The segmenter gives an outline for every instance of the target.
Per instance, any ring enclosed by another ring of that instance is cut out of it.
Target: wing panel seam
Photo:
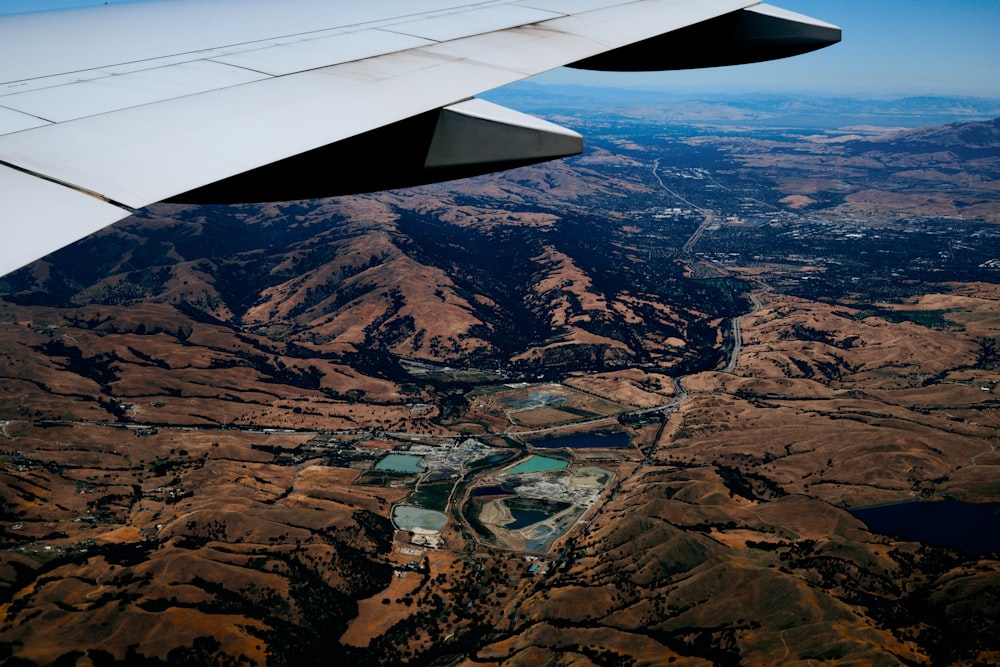
[[[58,185],[77,192],[122,209],[131,213],[136,213],[139,209],[117,201],[88,189],[68,182],[18,165],[4,160],[0,160],[0,165],[35,178]]]
[[[57,122],[33,113],[17,109],[4,105],[0,105],[0,109],[4,109],[12,112],[37,119],[49,124],[54,124]],[[35,128],[27,128],[30,129],[37,129]],[[2,163],[1,159],[0,163]]]
[[[190,55],[193,60],[210,60],[218,55],[196,57],[200,54],[228,49],[232,49],[325,33],[348,33],[368,29],[384,29],[404,21],[453,14],[481,8],[514,4],[508,0],[487,0],[487,1],[465,5],[458,12],[454,8],[429,12],[417,12],[384,19],[365,21],[344,25],[293,32],[264,39],[256,39],[168,54],[156,57],[122,61],[96,67],[59,72],[58,76],[63,76],[103,70],[111,67],[133,65],[144,63],[152,63],[169,58],[182,58]],[[0,87],[47,79],[50,75],[0,81]]]

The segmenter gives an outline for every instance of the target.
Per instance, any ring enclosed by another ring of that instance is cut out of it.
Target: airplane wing
[[[153,203],[165,200],[200,202],[268,201],[332,195],[450,179],[573,154],[582,150],[581,138],[574,132],[477,99],[473,95],[564,65],[606,70],[676,69],[753,62],[803,53],[840,41],[838,27],[750,0],[371,0],[357,3],[314,0],[165,0],[0,17],[0,222],[5,240],[0,245],[0,276]]]

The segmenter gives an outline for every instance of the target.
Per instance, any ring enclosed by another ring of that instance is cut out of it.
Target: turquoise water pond
[[[506,471],[507,474],[520,474],[549,471],[562,470],[568,466],[568,462],[563,460],[539,456],[531,456],[531,457],[519,463]]]
[[[426,469],[419,464],[423,457],[415,455],[391,453],[387,455],[374,466],[374,470],[409,473],[422,473]]]

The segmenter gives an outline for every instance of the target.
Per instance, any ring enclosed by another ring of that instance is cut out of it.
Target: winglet
[[[799,55],[841,42],[841,29],[834,25],[766,4],[760,4],[594,56],[568,65],[573,68],[606,71],[654,71],[690,69],[761,62]]]

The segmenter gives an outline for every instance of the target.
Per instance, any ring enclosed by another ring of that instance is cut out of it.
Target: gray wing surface
[[[323,196],[438,181],[579,153],[583,140],[570,130],[473,98],[477,94],[566,64],[591,69],[620,70],[675,69],[751,62],[804,53],[840,40],[838,27],[748,0],[376,0],[354,3],[306,0],[163,0],[0,18],[0,217],[5,241],[0,247],[0,274],[5,274],[157,201],[261,201]]]

